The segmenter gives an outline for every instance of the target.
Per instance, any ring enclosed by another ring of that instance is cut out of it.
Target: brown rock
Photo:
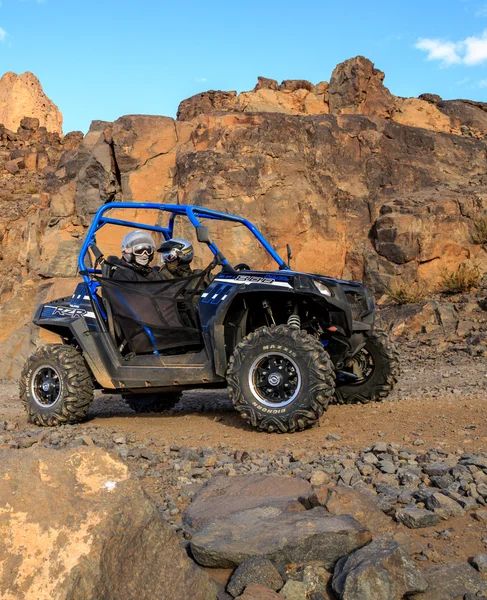
[[[28,126],[22,128],[31,132],[35,131],[40,125],[53,132],[62,133],[62,115],[57,107],[44,93],[40,83],[36,76],[29,72],[18,75],[7,71],[0,80],[0,123],[4,124],[8,129],[16,130],[22,122]],[[28,116],[28,120],[23,119]]]
[[[311,506],[323,506],[333,515],[350,515],[363,526],[371,531],[373,537],[389,532],[393,526],[392,519],[384,514],[377,506],[373,498],[370,494],[359,492],[348,486],[320,486],[314,490],[309,499]]]
[[[427,583],[405,550],[395,541],[384,539],[379,539],[341,559],[335,567],[333,578],[333,589],[342,600],[401,600],[405,597],[416,594],[427,589]]]
[[[188,529],[198,531],[208,523],[238,512],[258,507],[272,507],[277,510],[295,512],[304,510],[304,506],[297,501],[301,498],[307,498],[311,490],[310,484],[302,479],[273,475],[243,475],[234,477],[216,477],[210,480],[195,496],[191,504],[185,511],[183,515],[183,522]]]
[[[93,121],[89,131],[81,143],[77,157],[77,168],[78,172],[74,202],[76,213],[81,217],[82,222],[88,222],[101,204],[115,200],[119,188],[112,148],[106,141],[105,133],[108,123],[101,121]]]
[[[392,116],[393,120],[402,124],[414,127],[419,127],[436,131],[450,133],[452,129],[450,118],[439,110],[434,104],[421,99],[409,98],[405,99],[397,98]]]
[[[256,92],[259,90],[265,89],[274,90],[278,90],[279,88],[278,82],[276,80],[267,78],[266,77],[258,76],[258,82],[252,91]]]
[[[18,173],[20,170],[22,164],[25,168],[25,163],[23,162],[23,158],[16,158],[5,163],[5,168],[9,173],[14,174]]]
[[[77,235],[73,235],[76,231],[68,224],[65,229],[49,228],[46,233],[43,239],[43,250],[42,254],[30,262],[31,266],[36,272],[44,277],[75,277],[78,271],[77,259],[83,240]],[[79,230],[79,234],[83,233]]]
[[[439,95],[427,93],[425,93],[418,96],[419,100],[423,100],[432,104],[437,104],[442,101],[442,99]]]
[[[276,592],[262,585],[258,584],[249,584],[246,588],[243,594],[237,597],[236,600],[282,600],[282,596]]]
[[[39,129],[40,125],[40,122],[38,118],[32,117],[24,117],[20,122],[20,128],[34,132],[35,132]]]
[[[37,167],[37,152],[34,151],[26,155],[23,160],[26,169],[33,171],[35,171]]]
[[[55,194],[53,194],[50,200],[50,212],[53,217],[68,217],[74,213],[74,201],[76,186],[76,181],[74,180],[61,187]]]
[[[358,56],[339,64],[332,73],[329,86],[329,104],[331,113],[357,113],[385,118],[390,117],[394,107],[394,98],[387,88],[383,86],[384,73],[375,68],[371,61],[362,56]]]
[[[174,180],[177,151],[189,140],[194,127],[191,123],[177,122],[170,118],[138,115],[122,117],[113,124],[114,159],[120,174],[123,199],[127,201],[137,201],[152,202],[163,202],[167,193],[171,191],[174,185]]]
[[[302,99],[294,94],[279,91],[269,88],[261,88],[256,91],[250,92],[243,92],[239,95],[236,107],[239,111],[248,113],[271,112],[290,114],[298,114],[302,112]]]
[[[214,112],[235,110],[237,96],[235,91],[227,92],[211,90],[191,97],[181,102],[178,107],[177,116],[177,121],[188,121],[196,117],[201,114],[208,114]]]
[[[467,135],[470,131],[471,134],[480,133],[482,138],[487,132],[487,103],[477,102],[466,100],[451,100],[449,101],[442,101],[437,104],[439,110],[450,118],[453,126],[460,128],[465,127]]]
[[[173,531],[135,481],[130,479],[126,465],[97,447],[81,447],[73,450],[55,451],[40,448],[18,451],[1,451],[0,528],[0,561],[16,567],[2,570],[0,577],[0,595],[3,600],[16,600],[21,597],[43,600],[77,598],[88,600],[140,600],[158,598],[177,600],[184,598],[206,600],[216,598],[216,588],[207,575],[195,565],[180,546]]]
[[[306,80],[283,80],[278,89],[281,91],[295,92],[296,90],[304,89],[312,92],[314,87],[312,83]]]
[[[480,575],[473,567],[468,564],[460,564],[449,564],[433,566],[425,568],[421,572],[428,584],[428,589],[424,592],[416,595],[414,599],[421,600],[462,600],[467,593],[477,594],[483,596],[487,595],[487,585]]]

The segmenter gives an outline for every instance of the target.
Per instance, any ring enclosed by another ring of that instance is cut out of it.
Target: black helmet
[[[193,260],[194,254],[194,250],[192,245],[188,240],[181,238],[171,238],[163,243],[163,244],[156,250],[162,254],[163,261],[167,263],[171,263],[177,260],[179,264],[188,264]]]

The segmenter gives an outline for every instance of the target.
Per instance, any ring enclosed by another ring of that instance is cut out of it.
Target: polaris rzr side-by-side
[[[42,347],[28,360],[21,377],[20,393],[30,421],[39,425],[50,426],[78,422],[86,415],[96,390],[121,394],[135,411],[160,411],[172,407],[186,389],[227,387],[235,408],[253,427],[270,432],[294,432],[316,423],[331,400],[344,403],[378,401],[389,394],[398,378],[399,364],[396,350],[384,332],[374,326],[375,310],[372,294],[360,283],[293,271],[289,265],[291,253],[288,247],[288,262],[283,260],[254,225],[241,217],[196,206],[138,203],[108,203],[98,209],[79,254],[79,271],[83,279],[72,295],[40,305],[35,313],[34,324],[58,334],[63,342]],[[165,280],[127,281],[114,277],[121,259],[104,255],[96,243],[100,230],[108,225],[151,232],[165,242],[174,238],[175,221],[182,219],[194,227],[197,241],[210,250],[214,258],[204,270]],[[246,227],[277,265],[276,270],[254,270],[243,262],[233,267],[211,238],[203,221],[226,221]],[[118,218],[122,213],[133,215],[135,211],[157,211],[154,225]],[[107,214],[116,209],[117,219]]]

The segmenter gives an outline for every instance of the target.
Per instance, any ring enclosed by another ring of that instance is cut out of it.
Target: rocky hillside
[[[160,116],[128,115],[112,123],[94,121],[84,140],[77,133],[58,138],[27,120],[15,133],[4,130],[0,144],[0,237],[2,285],[0,293],[0,372],[2,377],[16,377],[23,359],[39,341],[29,324],[34,306],[47,297],[71,292],[76,271],[76,258],[85,229],[99,205],[115,200],[198,204],[239,214],[254,220],[281,253],[288,242],[294,247],[295,268],[365,281],[380,295],[395,279],[424,281],[430,287],[436,286],[443,268],[455,269],[464,260],[474,260],[484,272],[487,268],[487,253],[476,237],[476,221],[487,212],[487,105],[464,100],[444,101],[432,94],[406,99],[393,96],[383,84],[384,75],[366,58],[356,57],[337,66],[328,82],[286,81],[280,83],[262,77],[251,93],[208,91],[180,103],[177,120]],[[230,259],[257,265],[257,252],[254,243],[240,228],[217,228],[212,234]],[[113,236],[97,239],[106,252],[118,252],[119,237]]]

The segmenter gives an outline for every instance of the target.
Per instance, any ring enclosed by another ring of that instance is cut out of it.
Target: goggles
[[[173,249],[166,251],[162,253],[163,258],[165,261],[170,263],[176,261],[180,255],[181,254],[180,250],[173,248]]]
[[[153,255],[154,251],[154,247],[150,245],[146,244],[136,244],[132,249],[133,254],[137,256],[142,256],[144,255],[149,256]]]

